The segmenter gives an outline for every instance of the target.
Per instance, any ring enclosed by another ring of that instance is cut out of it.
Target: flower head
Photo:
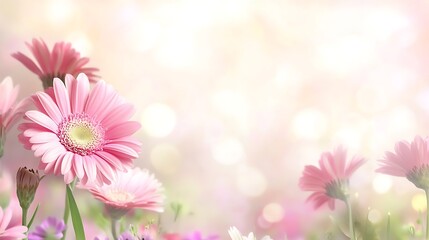
[[[19,137],[25,147],[33,150],[35,156],[40,158],[39,169],[43,169],[46,174],[52,173],[58,175],[63,175],[65,183],[69,183],[77,176],[84,185],[88,182],[109,183],[114,179],[117,170],[124,171],[132,164],[133,159],[137,158],[140,145],[132,136],[140,127],[140,123],[129,120],[133,112],[133,106],[125,102],[114,90],[111,86],[107,85],[104,81],[100,81],[90,90],[89,81],[85,74],[80,74],[77,79],[67,74],[65,84],[58,78],[54,79],[54,87],[45,92],[38,92],[32,98],[37,110],[32,110],[25,113],[27,121],[19,126],[21,133]]]
[[[16,178],[17,190],[17,194],[20,204],[21,208],[28,209],[33,200],[40,181],[41,179],[37,170],[35,171],[32,169],[28,169],[25,167],[20,167],[17,172]]]
[[[332,152],[326,152],[321,155],[319,162],[320,168],[309,165],[305,167],[304,171],[299,183],[301,189],[305,191],[311,191],[313,192],[307,200],[315,202],[315,209],[327,203],[331,209],[334,209],[335,203],[335,199],[339,199],[345,201],[349,193],[348,190],[348,185],[349,179],[354,172],[365,162],[363,158],[354,156],[351,161],[346,165],[346,149],[339,147]]]
[[[228,232],[231,238],[231,240],[257,240],[252,231],[249,235],[247,237],[242,235],[240,231],[235,227],[230,227],[230,230],[229,228]],[[272,240],[271,237],[267,236],[265,236],[260,240]]]
[[[405,177],[417,187],[425,190],[429,190],[429,139],[416,136],[412,142],[402,141],[395,143],[395,153],[386,151],[384,159],[380,160],[381,166],[375,171],[394,176]]]
[[[81,73],[85,73],[91,81],[95,81],[99,77],[93,73],[99,70],[97,68],[85,67],[85,65],[89,62],[89,58],[84,57],[80,57],[80,53],[73,48],[70,43],[58,42],[54,46],[51,52],[43,40],[32,39],[32,44],[26,43],[27,46],[31,51],[36,60],[37,64],[21,52],[15,53],[11,55],[31,71],[39,76],[43,83],[45,89],[52,86],[54,77],[64,80],[66,74],[70,74],[76,77],[77,74]]]
[[[118,219],[128,212],[130,210],[136,208],[159,212],[163,212],[163,205],[164,196],[162,193],[162,188],[161,184],[153,175],[149,174],[146,170],[142,170],[138,168],[128,170],[128,172],[119,172],[115,181],[110,184],[105,184],[101,186],[95,185],[79,186],[88,189],[95,198],[101,201],[105,204],[108,213],[113,219]]]
[[[13,213],[13,211],[10,206],[6,209],[2,209],[0,206],[0,239],[8,240],[25,238],[25,232],[28,230],[26,226],[18,225],[16,225],[11,222]]]
[[[136,240],[136,239],[138,240],[138,238],[136,237],[128,231],[127,231],[123,233],[118,237],[118,240]]]
[[[6,137],[6,133],[19,118],[23,112],[24,101],[22,101],[16,105],[15,104],[16,99],[18,95],[19,90],[18,86],[13,87],[13,82],[10,77],[6,77],[0,84],[0,158],[3,154],[3,148]]]
[[[31,240],[45,240],[49,239],[50,240],[61,239],[63,236],[63,230],[64,232],[66,226],[65,225],[63,220],[53,217],[49,217],[43,221],[39,226],[37,226],[35,230],[28,235],[28,239]]]

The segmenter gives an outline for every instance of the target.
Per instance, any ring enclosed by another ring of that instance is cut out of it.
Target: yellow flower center
[[[92,154],[94,151],[101,150],[104,144],[104,137],[105,131],[99,123],[95,122],[90,118],[86,115],[82,114],[76,114],[70,116],[63,121],[59,126],[59,132],[58,134],[60,141],[67,150],[81,155],[85,155]]]
[[[71,127],[68,132],[71,139],[76,145],[83,147],[88,145],[93,141],[95,140],[95,137],[91,130],[88,126],[82,125],[76,125],[78,126]]]
[[[112,201],[118,203],[126,203],[132,201],[135,197],[132,193],[125,191],[117,189],[112,189],[106,193],[107,197],[108,198]]]

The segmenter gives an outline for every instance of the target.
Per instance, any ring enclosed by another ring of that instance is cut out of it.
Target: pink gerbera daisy
[[[110,85],[107,85],[104,81],[100,81],[90,90],[89,80],[85,74],[79,74],[76,80],[72,75],[66,75],[65,84],[59,79],[55,77],[53,87],[45,92],[37,92],[32,98],[37,110],[32,110],[25,113],[28,122],[22,123],[19,128],[22,132],[19,137],[25,147],[34,151],[35,156],[41,158],[39,169],[43,169],[46,174],[53,173],[57,175],[64,174],[64,181],[68,184],[77,176],[84,184],[88,181],[95,181],[99,184],[103,182],[108,183],[115,177],[115,170],[123,171],[132,164],[132,160],[138,157],[141,144],[131,136],[141,127],[138,122],[129,120],[133,112],[133,106],[125,102]]]
[[[375,171],[394,176],[405,177],[419,188],[426,190],[429,190],[429,139],[416,136],[412,142],[402,141],[396,143],[395,148],[395,153],[386,151],[384,159],[380,160],[382,166]]]
[[[15,225],[11,222],[13,213],[11,208],[10,207],[3,210],[0,206],[0,240],[12,240],[21,239],[26,237],[25,233],[28,230],[26,226],[19,225]]]
[[[107,211],[113,219],[118,219],[128,212],[130,210],[136,208],[159,212],[163,212],[163,204],[164,198],[162,184],[155,178],[153,174],[149,174],[148,171],[135,168],[130,170],[127,172],[118,172],[117,178],[110,184],[105,184],[100,186],[91,184],[81,187],[89,190],[95,198],[101,201],[105,204]]]
[[[324,152],[321,156],[319,162],[320,168],[313,166],[306,166],[304,170],[303,175],[300,179],[299,185],[302,190],[307,191],[312,191],[312,193],[307,200],[315,202],[315,208],[318,208],[324,204],[327,203],[330,208],[334,210],[335,204],[335,199],[339,199],[345,201],[348,195],[348,183],[351,176],[365,161],[359,157],[354,156],[349,164],[346,164],[346,149],[339,147],[332,152]]]
[[[21,116],[23,109],[24,103],[22,100],[19,104],[15,105],[15,102],[18,95],[19,90],[18,86],[13,87],[13,82],[10,77],[6,77],[0,84],[0,158],[3,154],[3,148],[7,132],[17,120]]]
[[[414,140],[410,143],[406,141],[400,141],[395,144],[395,153],[389,152],[385,152],[385,159],[380,160],[382,166],[375,171],[394,176],[405,177],[417,187],[424,190],[426,194],[427,205],[429,205],[429,139],[418,136],[415,136]],[[425,239],[429,239],[429,211],[426,211],[426,230]]]
[[[38,75],[41,80],[45,89],[52,86],[54,77],[61,78],[63,81],[66,74],[71,74],[76,77],[77,74],[81,73],[85,73],[88,77],[90,81],[94,81],[99,77],[93,73],[99,70],[97,68],[85,67],[85,65],[89,62],[89,58],[80,56],[80,53],[73,48],[70,43],[61,42],[55,43],[51,52],[43,40],[32,39],[32,45],[26,42],[26,44],[31,51],[36,60],[37,64],[21,52],[13,53],[12,56],[19,61],[32,72]]]

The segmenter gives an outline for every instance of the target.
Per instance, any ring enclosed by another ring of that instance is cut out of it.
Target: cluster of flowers
[[[353,240],[362,239],[364,233],[355,231],[351,205],[350,201],[349,180],[354,172],[366,162],[363,158],[355,156],[347,163],[346,150],[340,146],[332,152],[326,152],[322,154],[319,160],[319,167],[313,166],[306,166],[299,183],[302,190],[314,192],[308,198],[309,201],[313,202],[316,209],[325,204],[326,204],[333,210],[335,207],[335,200],[342,200],[346,205],[348,210],[349,220],[349,230],[348,237]],[[412,142],[402,141],[396,143],[394,152],[387,151],[384,158],[380,160],[380,167],[375,171],[381,173],[406,178],[418,188],[423,189],[426,193],[426,201],[429,202],[429,138],[423,138],[417,135]],[[425,239],[429,239],[429,212],[427,212],[426,232]]]
[[[133,136],[140,128],[140,123],[130,120],[134,112],[132,104],[128,103],[108,84],[95,74],[99,69],[86,66],[90,59],[82,57],[69,43],[56,43],[51,52],[43,40],[33,39],[31,44],[27,44],[36,61],[19,52],[11,55],[19,61],[40,78],[44,89],[15,104],[19,91],[18,86],[14,87],[11,77],[5,78],[0,84],[0,159],[3,155],[6,135],[14,123],[23,120],[18,127],[20,131],[18,138],[25,148],[34,152],[34,157],[40,161],[37,170],[20,167],[16,175],[17,195],[22,213],[21,222],[12,220],[12,207],[0,208],[0,239],[19,239],[26,238],[30,240],[49,239],[65,239],[69,214],[73,222],[76,238],[85,239],[82,223],[73,194],[74,186],[89,191],[97,199],[103,203],[107,217],[111,219],[113,239],[158,239],[158,233],[149,227],[140,232],[128,230],[121,234],[116,233],[118,229],[117,222],[133,209],[142,209],[162,213],[164,198],[162,184],[148,171],[133,166],[133,160],[138,158],[141,143]],[[49,217],[31,231],[31,226],[38,208],[34,212],[30,221],[27,221],[27,214],[41,180],[48,174],[62,175],[66,186],[66,205],[64,211],[64,219]],[[172,240],[210,240],[218,239],[218,236],[203,237],[198,231],[190,235],[166,234],[159,237]],[[228,232],[233,240],[257,240],[251,232],[246,238],[233,226]],[[94,239],[106,240],[107,236],[99,236]],[[40,176],[38,170],[45,172],[45,176]],[[272,239],[267,236],[263,240]]]

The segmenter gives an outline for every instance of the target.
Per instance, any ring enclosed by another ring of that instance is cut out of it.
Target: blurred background
[[[322,151],[330,151],[340,143],[348,148],[350,157],[355,154],[363,156],[369,161],[354,176],[351,183],[359,214],[375,225],[384,226],[388,212],[402,226],[419,226],[419,211],[425,211],[424,193],[405,180],[374,173],[378,160],[400,140],[412,140],[415,135],[428,135],[429,106],[429,29],[429,5],[428,1],[382,0],[378,1],[228,0],[165,0],[119,1],[45,0],[41,1],[1,0],[0,5],[0,80],[9,75],[21,86],[20,99],[42,90],[41,80],[9,55],[17,51],[31,54],[24,44],[34,37],[43,38],[50,48],[57,41],[67,41],[91,60],[88,66],[99,67],[99,74],[136,107],[135,119],[143,123],[138,138],[143,142],[143,150],[135,165],[149,169],[164,183],[167,196],[166,211],[160,217],[162,229],[167,232],[188,233],[198,229],[206,235],[217,234],[226,239],[228,226],[237,226],[244,234],[254,230],[258,237],[268,233],[275,239],[284,239],[286,233],[290,239],[319,239],[337,224],[342,227],[344,204],[338,203],[337,211],[333,212],[324,207],[316,211],[304,201],[309,194],[298,190],[298,180],[305,165],[316,164]],[[38,219],[51,215],[61,218],[64,194],[61,178],[50,176],[42,184],[37,196],[41,209]],[[13,179],[18,166],[37,167],[37,160],[18,143],[16,126],[8,135],[5,154],[1,164],[4,177],[9,172]],[[103,231],[103,223],[93,219],[88,206],[99,206],[86,193],[78,190],[77,200],[83,204],[86,226],[93,235]],[[176,206],[182,206],[179,215],[175,220]]]

